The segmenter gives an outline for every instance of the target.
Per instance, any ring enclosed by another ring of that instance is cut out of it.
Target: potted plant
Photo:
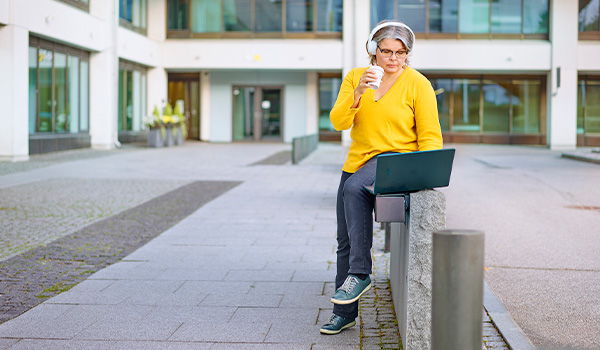
[[[145,117],[144,125],[150,129],[148,130],[147,145],[149,147],[161,147],[164,145],[165,135],[165,126],[162,122],[159,111],[157,106],[155,106],[152,114]]]
[[[175,138],[173,132],[173,128],[176,124],[173,115],[173,110],[170,104],[171,103],[167,103],[165,107],[163,115],[161,119],[162,122],[165,126],[166,131],[165,134],[165,146],[170,147],[175,144]]]
[[[179,103],[176,103],[173,113],[173,118],[175,123],[178,127],[174,128],[176,131],[175,144],[179,145],[183,143],[186,138],[187,140],[187,127],[185,118],[181,110]]]

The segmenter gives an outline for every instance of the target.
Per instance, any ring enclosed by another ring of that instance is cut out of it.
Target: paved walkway
[[[263,161],[290,150],[287,144],[226,144],[188,143],[184,146],[167,149],[130,149],[103,153],[95,151],[74,151],[33,159],[30,163],[0,164],[0,222],[3,232],[13,232],[0,247],[0,279],[10,287],[30,271],[62,280],[58,282],[35,280],[43,285],[35,288],[27,279],[18,297],[8,288],[0,290],[0,298],[13,297],[10,301],[30,309],[25,300],[37,299],[43,303],[18,317],[0,324],[0,349],[365,349],[398,349],[398,338],[387,282],[387,255],[383,253],[382,231],[375,232],[375,288],[361,300],[361,317],[356,326],[336,336],[322,336],[317,329],[330,316],[335,269],[335,195],[345,151],[340,147],[324,144],[300,165],[272,165]],[[486,318],[484,328],[487,349],[507,348],[491,322]],[[192,198],[208,196],[206,200],[194,203],[181,193],[182,189]],[[25,267],[19,271],[11,270],[15,261]],[[174,218],[180,221],[173,226],[167,222]]]

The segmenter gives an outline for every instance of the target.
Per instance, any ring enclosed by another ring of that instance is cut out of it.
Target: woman
[[[412,30],[401,22],[385,21],[378,24],[370,34],[366,47],[372,64],[383,68],[384,72],[379,88],[371,89],[369,84],[378,80],[374,70],[366,68],[356,68],[350,71],[343,81],[337,100],[329,116],[336,130],[351,129],[352,142],[343,170],[337,196],[337,262],[336,291],[331,300],[334,304],[333,314],[320,331],[324,334],[335,334],[355,325],[355,319],[358,315],[358,298],[371,287],[370,275],[372,271],[371,249],[372,245],[374,196],[363,187],[373,184],[375,176],[376,156],[383,153],[423,151],[442,148],[442,138],[437,109],[435,94],[429,81],[417,71],[408,66],[408,58],[412,50],[415,39]]]

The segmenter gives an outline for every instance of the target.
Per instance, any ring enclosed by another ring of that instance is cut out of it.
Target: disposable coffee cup
[[[382,77],[384,73],[384,71],[382,67],[378,66],[371,66],[370,65],[369,70],[374,71],[377,77],[377,81],[373,82],[370,82],[369,84],[372,89],[378,89],[380,85]]]

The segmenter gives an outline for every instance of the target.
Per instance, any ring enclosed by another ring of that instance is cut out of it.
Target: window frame
[[[148,0],[138,0],[141,2],[145,2],[145,7],[140,6],[140,9],[145,8],[145,13],[142,13],[141,16],[145,16],[145,27],[135,25],[131,22],[121,16],[123,10],[127,8],[123,6],[125,0],[119,0],[119,26],[129,29],[145,36],[147,35],[148,13]]]
[[[460,12],[460,0],[458,0],[457,7],[457,21],[458,25],[456,33],[448,33],[430,32],[430,0],[425,0],[425,32],[415,32],[415,37],[419,39],[498,39],[535,40],[549,40],[550,27],[547,34],[528,34],[524,33],[525,25],[525,0],[521,0],[521,33],[492,33],[492,10],[493,9],[492,4],[493,0],[489,0],[489,32],[480,34],[462,33],[460,31],[460,18],[458,12]],[[394,14],[394,20],[398,20],[399,0],[393,0]],[[551,10],[551,1],[548,1],[548,14]],[[372,28],[377,23],[371,23]]]
[[[313,29],[309,32],[287,32],[287,0],[282,0],[282,27],[281,31],[271,32],[255,32],[254,29],[256,15],[255,12],[256,5],[255,4],[256,0],[251,0],[251,31],[241,32],[225,31],[223,18],[221,18],[221,32],[199,33],[191,31],[193,5],[191,1],[187,0],[188,8],[188,29],[182,30],[168,29],[170,15],[168,3],[166,9],[166,27],[167,39],[185,38],[202,39],[217,39],[221,38],[232,39],[253,39],[257,38],[290,39],[342,39],[343,30],[336,32],[331,32],[317,31],[318,25],[318,16],[316,0],[313,0]],[[218,0],[220,1],[222,13],[224,4],[222,0]],[[343,0],[341,3],[343,9]]]
[[[578,40],[591,41],[596,40],[600,40],[600,20],[598,22],[598,29],[597,27],[595,31],[579,31],[579,28],[578,31]],[[598,14],[600,19],[600,7],[599,5]],[[578,0],[578,4],[580,4],[581,0]],[[578,21],[578,25],[579,27],[579,23]],[[578,14],[579,16],[579,11]]]
[[[117,118],[117,123],[119,113],[121,113],[122,117],[121,125],[117,125],[118,132],[119,134],[128,133],[138,133],[144,130],[143,124],[144,112],[145,108],[147,112],[147,106],[144,105],[143,101],[147,101],[147,86],[145,87],[141,87],[143,91],[140,94],[141,99],[140,103],[142,116],[140,128],[140,131],[135,131],[132,123],[132,129],[127,129],[127,102],[123,103],[122,110],[118,111]],[[147,77],[148,69],[146,66],[120,58],[119,61],[119,77],[124,72],[131,72],[138,71],[141,75],[146,77],[146,85],[147,83]],[[122,97],[123,101],[127,101],[127,80],[124,78],[123,86],[119,85],[117,93],[118,97]],[[132,105],[136,103],[136,101],[132,101]],[[133,80],[133,73],[132,78]]]
[[[89,0],[88,1],[80,0],[57,0],[59,1],[72,6],[78,8],[87,12],[89,12]]]
[[[64,91],[66,99],[65,102],[65,108],[71,104],[68,99],[70,84],[70,74],[68,64],[69,57],[79,57],[78,73],[78,77],[82,77],[81,70],[82,62],[88,63],[88,84],[87,91],[89,100],[90,89],[89,84],[89,72],[90,53],[80,49],[39,38],[34,36],[30,36],[28,47],[35,48],[39,58],[40,49],[51,51],[53,53],[51,74],[52,78],[51,89],[51,97],[53,104],[51,115],[51,131],[43,132],[39,131],[40,125],[40,95],[39,91],[40,85],[40,79],[39,59],[36,64],[36,116],[35,129],[34,133],[29,135],[62,135],[89,134],[89,103],[87,106],[88,110],[86,114],[88,119],[86,123],[82,123],[80,109],[78,112],[78,128],[77,133],[67,129],[63,132],[56,132],[56,110],[54,105],[55,101],[55,66],[54,57],[55,53],[64,54],[67,64],[65,71],[65,82]],[[81,101],[81,87],[78,85],[78,92],[79,106]],[[69,114],[64,124],[69,126]],[[87,125],[88,129],[82,130],[81,125]]]
[[[458,79],[479,80],[479,121],[480,129],[477,131],[459,131],[453,130],[455,113],[454,105],[455,103],[454,91],[451,92],[448,120],[449,130],[444,130],[443,134],[445,142],[489,143],[510,144],[546,144],[547,107],[546,109],[547,98],[546,87],[548,82],[545,75],[511,75],[501,74],[497,75],[481,74],[441,74],[422,72],[429,80],[446,79],[453,80]],[[511,84],[511,90],[514,94],[514,81],[527,80],[532,80],[539,81],[540,85],[539,108],[539,132],[535,133],[518,133],[513,131],[514,105],[511,97],[510,106],[509,117],[510,128],[508,132],[504,132],[484,131],[482,127],[484,120],[483,91],[482,87],[485,80],[510,80]]]

